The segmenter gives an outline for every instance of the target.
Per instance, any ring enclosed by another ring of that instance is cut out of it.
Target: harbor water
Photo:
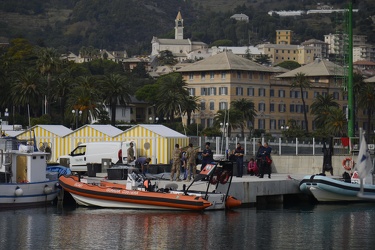
[[[242,208],[231,211],[187,212],[159,211],[148,211],[113,209],[105,209],[78,207],[58,208],[54,206],[39,208],[0,211],[0,249],[142,249],[373,249],[375,242],[375,204],[353,204],[331,205],[318,204],[318,205],[279,206],[256,208]]]

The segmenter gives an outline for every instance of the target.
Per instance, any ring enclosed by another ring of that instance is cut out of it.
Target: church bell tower
[[[175,39],[183,39],[183,21],[180,11],[179,11],[175,20]]]

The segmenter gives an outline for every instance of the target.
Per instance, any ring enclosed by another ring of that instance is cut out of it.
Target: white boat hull
[[[328,177],[315,175],[316,176],[305,176],[300,185],[300,190],[305,193],[309,193],[313,195],[319,202],[352,202],[367,201],[369,200],[357,195],[360,191],[360,184],[346,182]],[[364,195],[371,196],[375,197],[375,185],[368,185],[364,185]]]
[[[39,205],[49,203],[53,201],[57,196],[60,189],[56,187],[56,183],[58,183],[58,179],[53,181],[49,181],[33,183],[0,183],[0,207],[15,207],[20,206]]]
[[[92,206],[109,208],[113,208],[134,209],[141,209],[162,210],[185,210],[180,208],[167,207],[159,206],[155,206],[147,204],[142,204],[126,202],[119,202],[111,200],[98,199],[84,196],[72,193],[71,194],[72,196],[78,205],[85,206]]]

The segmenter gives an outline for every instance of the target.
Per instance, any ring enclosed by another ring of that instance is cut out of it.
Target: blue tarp
[[[70,168],[65,167],[65,166],[58,165],[56,166],[49,166],[47,167],[47,171],[52,172],[58,172],[59,174],[59,178],[62,175],[71,175],[71,171]]]

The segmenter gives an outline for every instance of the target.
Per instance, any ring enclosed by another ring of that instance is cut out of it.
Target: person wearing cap
[[[212,162],[213,162],[213,153],[211,149],[210,148],[210,142],[206,142],[205,148],[202,153],[202,162],[201,171],[203,170],[206,165]]]
[[[127,151],[127,162],[128,164],[134,161],[135,159],[134,153],[133,142],[130,142],[130,146]]]
[[[135,162],[135,166],[138,168],[140,168],[142,173],[145,174],[147,169],[147,165],[151,162],[151,158],[141,157],[139,157]]]

